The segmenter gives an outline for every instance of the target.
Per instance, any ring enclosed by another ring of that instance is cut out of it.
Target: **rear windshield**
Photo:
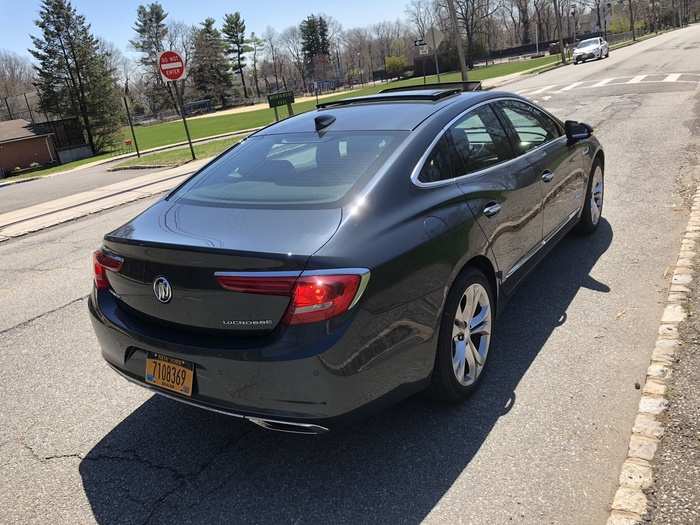
[[[222,206],[231,205],[328,205],[342,200],[356,185],[374,175],[388,157],[407,136],[409,132],[381,131],[362,132],[329,132],[320,136],[316,133],[273,134],[252,136],[205,168],[175,194],[176,198],[195,204]]]

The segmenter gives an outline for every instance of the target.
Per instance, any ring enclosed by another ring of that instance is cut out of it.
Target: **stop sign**
[[[185,63],[181,56],[176,51],[164,51],[159,54],[159,68],[161,75],[165,81],[175,81],[180,79],[184,76],[185,70]]]

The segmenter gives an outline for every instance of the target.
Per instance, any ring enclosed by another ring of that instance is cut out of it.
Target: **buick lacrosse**
[[[487,367],[496,316],[527,272],[571,229],[591,234],[600,222],[604,191],[604,153],[590,126],[572,121],[563,122],[524,98],[504,92],[465,92],[460,85],[446,84],[387,90],[378,94],[320,104],[317,109],[268,126],[220,155],[144,212],[104,237],[103,245],[94,255],[94,288],[88,303],[105,361],[126,379],[178,401],[248,420],[268,429],[315,434],[422,390],[446,401],[461,401],[477,386]]]

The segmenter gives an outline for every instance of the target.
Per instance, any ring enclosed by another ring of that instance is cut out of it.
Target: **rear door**
[[[523,101],[510,99],[499,101],[496,104],[510,130],[516,152],[526,158],[541,181],[543,196],[543,239],[547,240],[556,234],[578,211],[583,198],[582,193],[585,189],[585,175],[582,169],[582,156],[579,148],[574,145],[569,145],[560,125],[541,110]]]
[[[506,276],[513,272],[540,246],[542,239],[542,216],[540,208],[542,199],[541,182],[529,163],[516,155],[503,126],[490,104],[486,104],[472,110],[456,121],[449,131],[455,147],[458,185],[467,198],[470,207],[487,237],[501,272]]]

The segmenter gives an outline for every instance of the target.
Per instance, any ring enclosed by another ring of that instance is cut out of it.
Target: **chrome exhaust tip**
[[[247,420],[267,430],[290,433],[301,434],[312,434],[316,435],[325,433],[329,431],[328,428],[318,425],[306,423],[298,423],[259,418],[246,416]]]

